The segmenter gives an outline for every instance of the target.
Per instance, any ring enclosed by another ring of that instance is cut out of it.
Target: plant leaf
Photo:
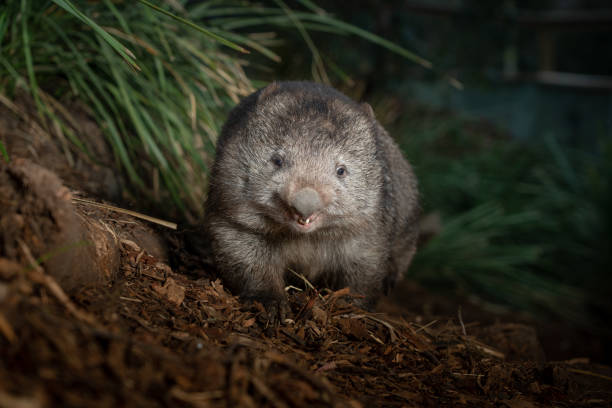
[[[119,54],[131,67],[140,72],[141,69],[137,63],[135,55],[126,47],[108,33],[94,21],[81,12],[70,0],[51,0],[57,5],[80,20],[93,30]]]

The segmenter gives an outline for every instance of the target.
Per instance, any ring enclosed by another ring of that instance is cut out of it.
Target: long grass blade
[[[432,63],[424,58],[419,56],[412,52],[394,43],[368,31],[347,23],[335,19],[327,15],[309,14],[301,14],[300,17],[306,20],[316,21],[322,23],[338,28],[346,32],[351,33],[389,50],[417,64],[429,69],[433,67]]]
[[[23,42],[23,51],[27,73],[30,84],[30,88],[37,107],[42,114],[44,111],[44,105],[41,103],[38,91],[38,85],[34,71],[32,54],[30,40],[30,32],[27,24],[27,20],[29,16],[29,5],[28,0],[21,0],[21,31]]]
[[[6,163],[10,163],[10,158],[6,149],[3,142],[0,139],[0,153]]]
[[[137,0],[141,3],[145,5],[186,25],[210,37],[224,45],[229,47],[240,52],[248,54],[250,52],[242,47],[216,34],[211,31],[200,26],[188,20],[171,13],[164,9],[160,7],[153,4],[146,0]]]
[[[291,21],[295,26],[307,45],[313,57],[313,76],[321,81],[325,83],[330,84],[329,78],[327,74],[319,52],[312,39],[299,19],[294,14],[292,10],[281,0],[274,0],[287,15]]]
[[[0,13],[0,44],[2,43],[7,31],[9,27],[8,20],[8,10],[5,10]]]
[[[136,58],[132,52],[128,48],[124,46],[95,22],[84,14],[69,0],[51,0],[57,5],[80,20],[94,31],[107,43],[134,69],[140,71],[141,69],[136,62]]]

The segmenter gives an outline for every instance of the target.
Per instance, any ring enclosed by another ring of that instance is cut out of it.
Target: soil
[[[562,361],[551,361],[537,328],[519,316],[513,323],[509,314],[477,323],[473,307],[434,310],[433,305],[463,303],[452,299],[445,302],[407,282],[373,314],[354,307],[349,290],[327,291],[289,290],[290,319],[277,326],[269,324],[266,311],[260,304],[243,303],[225,289],[204,257],[191,250],[193,243],[187,234],[162,231],[128,215],[74,201],[75,190],[88,191],[78,183],[78,172],[65,177],[55,166],[65,158],[65,152],[46,162],[11,145],[11,162],[0,167],[0,407],[192,407],[240,406],[303,407],[320,406],[353,407],[391,406],[406,407],[448,406],[509,407],[612,407],[612,369],[580,356]],[[13,130],[28,123],[26,118],[12,115]]]

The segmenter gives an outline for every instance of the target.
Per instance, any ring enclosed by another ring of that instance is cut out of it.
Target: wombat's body
[[[407,268],[415,251],[418,209],[416,180],[409,165],[394,142],[376,120],[368,104],[360,105],[330,87],[306,82],[282,82],[273,84],[245,98],[231,113],[218,141],[216,161],[213,168],[206,211],[206,225],[212,241],[215,262],[226,284],[239,295],[269,304],[284,304],[284,288],[292,270],[301,273],[311,282],[335,289],[347,286],[355,293],[365,295],[363,306],[373,306],[379,296],[390,287]]]

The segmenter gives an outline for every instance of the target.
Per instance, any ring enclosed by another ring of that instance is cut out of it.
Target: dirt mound
[[[55,174],[25,159],[18,159],[9,165],[0,165],[0,195],[3,199],[0,203],[0,256],[27,266],[35,259],[45,263],[48,272],[63,286],[68,289],[83,284],[93,284],[109,280],[118,264],[118,255],[109,244],[109,234],[77,214],[71,201],[72,195]],[[95,262],[102,258],[104,262]]]
[[[123,182],[112,168],[115,162],[111,150],[104,142],[105,138],[97,124],[87,112],[88,108],[78,101],[63,101],[64,109],[59,106],[55,114],[63,119],[68,128],[63,130],[56,124],[41,119],[35,107],[34,101],[26,94],[18,91],[14,102],[0,95],[0,133],[2,142],[12,158],[25,158],[51,171],[60,177],[64,184],[75,190],[83,192],[90,196],[116,201],[125,199],[122,188]],[[68,131],[77,134],[80,143],[78,147],[68,142],[69,136]]]

